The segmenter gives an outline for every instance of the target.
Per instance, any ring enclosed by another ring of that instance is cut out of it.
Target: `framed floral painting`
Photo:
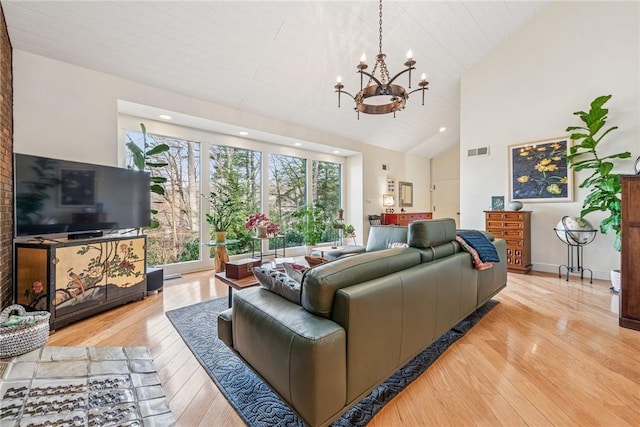
[[[510,201],[517,200],[524,202],[568,202],[573,201],[573,170],[569,168],[567,157],[572,143],[568,136],[551,139],[511,145],[508,147],[509,155],[509,167]]]

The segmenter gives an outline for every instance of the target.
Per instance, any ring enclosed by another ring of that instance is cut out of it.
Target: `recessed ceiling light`
[[[249,133],[245,131],[241,131],[237,133],[242,136],[246,136],[250,134]]]
[[[444,132],[447,128],[443,126],[441,127],[440,127],[439,131],[442,132]]]
[[[338,150],[334,150],[333,152],[334,154],[338,154],[341,152]]]
[[[159,118],[166,120],[170,120],[173,118],[169,115],[165,114],[161,114],[160,113]]]
[[[296,142],[295,141],[294,146],[302,146],[302,143],[298,142]]]

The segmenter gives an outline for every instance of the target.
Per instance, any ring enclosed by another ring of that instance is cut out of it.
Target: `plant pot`
[[[614,292],[620,292],[621,286],[621,271],[617,269],[613,270],[612,269],[610,275],[611,279],[611,283],[612,285],[610,289]]]
[[[257,228],[256,226],[256,237],[261,238],[267,238],[267,227],[258,226]]]
[[[215,234],[215,239],[216,243],[221,243],[226,241],[226,237],[227,233],[226,231],[216,231]]]

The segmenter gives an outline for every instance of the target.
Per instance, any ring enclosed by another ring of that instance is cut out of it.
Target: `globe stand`
[[[569,281],[570,273],[580,273],[581,281],[584,277],[584,272],[587,271],[590,273],[590,283],[592,283],[593,275],[592,270],[583,266],[584,257],[583,252],[584,246],[592,242],[595,238],[597,230],[591,229],[584,229],[572,230],[567,228],[566,221],[567,216],[562,218],[563,229],[554,228],[555,233],[561,241],[567,245],[567,263],[559,266],[559,277],[562,277],[562,268],[566,268],[566,281]]]

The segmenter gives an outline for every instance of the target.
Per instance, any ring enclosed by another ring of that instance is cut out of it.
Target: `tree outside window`
[[[147,238],[147,258],[149,265],[163,265],[199,259],[200,211],[200,178],[199,174],[200,166],[200,143],[192,141],[152,134],[147,134],[148,150],[159,144],[166,144],[171,148],[167,151],[160,154],[157,160],[167,163],[166,167],[154,169],[153,173],[163,175],[167,180],[164,185],[165,195],[151,194],[152,207],[158,211],[156,218],[160,224],[158,228],[146,230]],[[143,137],[141,132],[127,132],[127,139],[143,149]],[[130,165],[132,160],[129,151],[125,162]]]
[[[245,253],[251,251],[251,243],[250,234],[244,227],[246,219],[251,214],[260,212],[261,200],[261,152],[221,146],[211,146],[209,154],[210,188],[212,195],[225,194],[233,202],[235,209],[231,224],[227,230],[227,239],[239,239],[239,244],[228,246],[227,250],[231,254]],[[207,211],[208,206],[204,205]],[[210,229],[210,233],[215,231]]]

